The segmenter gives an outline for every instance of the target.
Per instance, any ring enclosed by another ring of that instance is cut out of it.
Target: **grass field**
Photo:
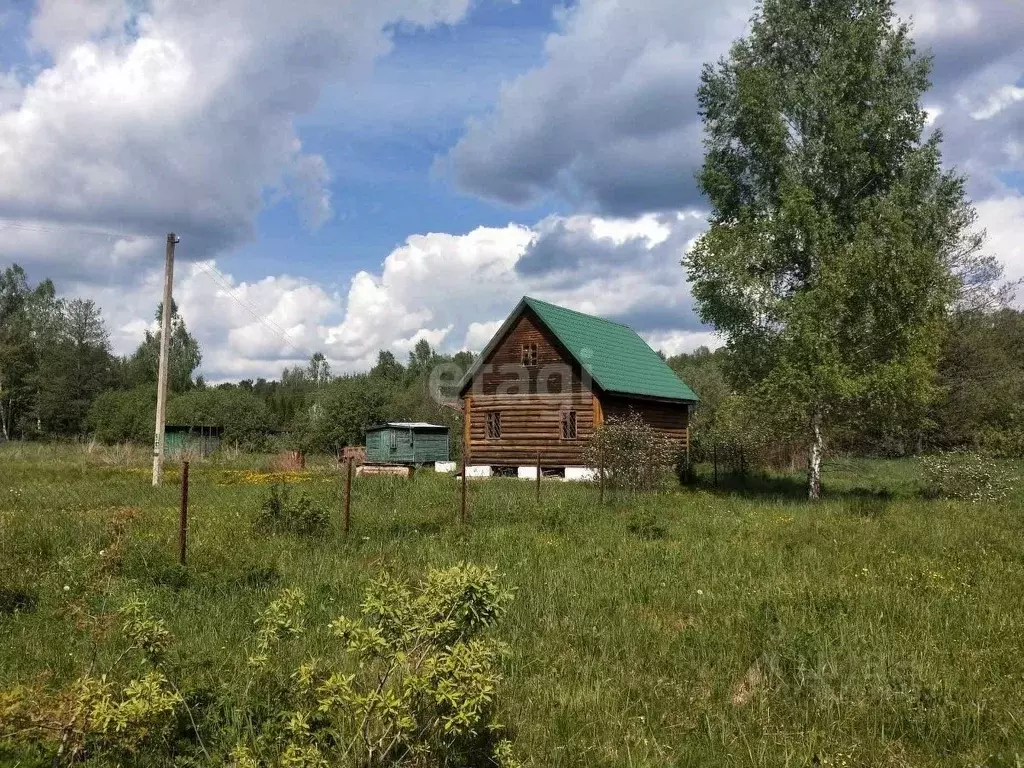
[[[98,613],[111,594],[141,593],[168,623],[197,688],[234,675],[257,614],[280,589],[297,585],[309,596],[309,613],[324,620],[355,612],[365,584],[384,570],[408,576],[462,561],[496,566],[517,596],[497,631],[513,650],[504,665],[499,711],[525,764],[535,766],[778,766],[846,766],[1024,766],[1024,489],[997,505],[929,501],[919,497],[915,462],[847,461],[825,467],[826,499],[813,506],[801,500],[799,479],[782,476],[752,480],[724,489],[686,489],[599,505],[595,488],[546,480],[540,505],[532,483],[499,479],[470,483],[470,524],[458,524],[458,486],[452,478],[423,471],[413,482],[361,477],[355,484],[350,537],[339,532],[341,480],[325,466],[284,478],[331,506],[335,528],[324,538],[253,534],[254,512],[273,478],[253,458],[192,466],[188,569],[176,568],[178,470],[171,466],[166,487],[151,490],[145,458],[107,452],[0,445],[0,585],[35,602],[0,608],[0,690],[45,675],[46,685],[64,685],[109,653],[75,625],[81,609]],[[124,525],[119,568],[100,589],[81,581],[82,564],[109,546],[114,517]],[[303,639],[309,652],[325,653],[327,641],[314,632]],[[18,754],[0,749],[0,763],[19,764]]]

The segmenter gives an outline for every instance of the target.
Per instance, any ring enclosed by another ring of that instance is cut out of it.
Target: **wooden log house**
[[[464,439],[467,450],[467,465],[499,467],[535,466],[539,454],[544,469],[582,467],[585,446],[594,429],[611,416],[625,416],[632,409],[662,434],[679,442],[681,449],[689,450],[689,413],[699,398],[630,327],[578,312],[525,296],[474,362],[458,387],[464,406]]]

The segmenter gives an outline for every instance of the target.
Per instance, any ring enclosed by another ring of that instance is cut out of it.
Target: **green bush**
[[[113,668],[104,674],[89,670],[63,690],[52,693],[37,684],[20,686],[0,692],[0,754],[15,744],[46,758],[39,763],[57,766],[80,762],[104,765],[152,763],[147,757],[165,752],[180,713],[182,698],[160,667],[170,638],[164,622],[150,615],[147,604],[137,599],[129,599],[121,609],[122,622],[120,637],[127,641]]]
[[[329,527],[329,516],[326,509],[301,492],[297,498],[293,499],[287,484],[274,484],[264,498],[258,511],[255,526],[257,530],[276,533],[285,532],[310,536],[323,535]]]
[[[124,646],[106,671],[92,669],[64,689],[53,692],[36,683],[0,692],[0,755],[33,755],[33,764],[152,765],[218,765],[254,768],[277,766],[318,766],[438,768],[450,766],[508,768],[519,766],[503,728],[495,719],[500,660],[506,647],[489,634],[506,609],[512,594],[499,586],[494,569],[463,565],[432,571],[416,586],[384,576],[367,588],[358,619],[338,618],[328,627],[336,646],[323,657],[310,657],[298,642],[306,633],[305,596],[299,589],[285,589],[256,619],[254,636],[238,666],[243,672],[226,678],[216,692],[189,690],[190,661],[173,652],[173,640],[164,622],[151,614],[145,602],[132,597],[120,608],[121,626],[114,642]]]
[[[1006,498],[1013,483],[1013,478],[1008,470],[996,460],[977,453],[958,451],[923,457],[921,461],[926,495],[933,498],[942,498],[976,502],[997,502]]]
[[[986,454],[1002,458],[1024,458],[1024,426],[1011,426],[999,430],[988,426],[980,431],[979,444]]]
[[[144,443],[153,439],[156,394],[155,387],[147,385],[128,390],[108,390],[101,393],[93,402],[88,413],[87,420],[88,428],[97,440],[104,443],[135,442]]]
[[[257,638],[250,662],[256,681],[248,690],[273,691],[280,708],[260,723],[254,736],[245,736],[230,752],[235,765],[251,768],[274,765],[437,766],[518,766],[502,728],[495,720],[496,691],[501,678],[497,665],[505,647],[486,633],[502,615],[512,594],[498,586],[493,569],[463,565],[432,572],[416,587],[384,575],[367,589],[359,619],[338,618],[330,626],[345,651],[340,657],[305,659],[292,671],[286,663],[288,641],[302,634],[303,595],[291,590],[270,605],[258,622]]]
[[[609,488],[629,492],[648,491],[663,487],[676,461],[679,446],[664,438],[637,413],[631,411],[627,416],[620,418],[612,417],[595,430],[584,452],[584,462],[588,467],[602,468]]]

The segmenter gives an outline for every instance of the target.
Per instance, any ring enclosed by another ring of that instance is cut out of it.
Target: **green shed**
[[[204,425],[175,425],[167,424],[164,431],[165,455],[169,458],[179,458],[186,454],[192,454],[204,457],[208,456],[219,448],[223,431],[223,427]]]
[[[449,460],[449,430],[448,426],[419,422],[387,422],[369,427],[366,432],[366,462],[372,464],[390,464],[418,465]]]

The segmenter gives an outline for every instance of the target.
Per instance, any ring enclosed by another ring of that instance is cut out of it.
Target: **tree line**
[[[60,298],[51,279],[31,286],[17,264],[0,273],[0,422],[4,439],[95,439],[104,443],[135,442],[146,445],[152,438],[160,332],[145,332],[133,354],[113,355],[105,322],[93,300]],[[380,350],[375,365],[365,372],[334,376],[323,353],[313,354],[306,365],[284,369],[279,379],[258,378],[211,385],[195,374],[203,360],[199,344],[172,305],[168,424],[223,426],[225,443],[241,450],[291,449],[331,453],[346,445],[362,444],[366,425],[385,420],[421,420],[446,424],[459,434],[462,413],[441,403],[454,399],[454,392],[431,393],[431,377],[440,364],[468,370],[473,353],[440,354],[421,340],[403,363],[390,351]],[[1005,456],[1024,456],[1024,312],[1007,306],[964,307],[951,313],[944,327],[925,407],[913,420],[859,418],[852,413],[846,428],[832,431],[830,449],[860,455],[896,456],[966,447]],[[702,398],[692,423],[694,459],[710,461],[715,456],[725,465],[793,462],[806,447],[759,388],[746,386],[745,358],[728,345],[713,351],[706,348],[667,358],[669,366]]]
[[[31,286],[22,267],[12,265],[0,273],[0,435],[5,439],[94,439],[106,443],[151,441],[154,423],[160,332],[145,331],[135,352],[124,356],[112,354],[109,333],[94,300],[62,298],[49,278]],[[169,424],[223,426],[223,442],[242,450],[298,449],[308,452],[333,452],[346,445],[362,444],[364,428],[370,423],[399,419],[424,420],[447,424],[457,429],[462,416],[430,392],[431,374],[438,365],[453,364],[465,370],[473,360],[469,352],[441,355],[422,339],[403,364],[391,351],[381,349],[375,365],[367,372],[334,376],[323,353],[314,353],[306,365],[284,369],[278,380],[260,378],[210,385],[196,374],[202,360],[200,345],[172,305],[167,420]],[[157,307],[154,317],[160,319],[162,307]]]
[[[954,450],[969,450],[1007,458],[1024,458],[1024,311],[1005,306],[996,308],[963,310],[952,316],[941,340],[941,350],[933,375],[930,399],[916,419],[872,420],[851,414],[847,428],[832,431],[829,449],[834,453],[863,456],[896,457]],[[780,417],[755,389],[743,389],[736,369],[740,362],[728,346],[711,351],[706,347],[667,358],[668,365],[702,398],[691,422],[693,460],[698,461],[718,460],[723,469],[740,471],[762,465],[792,468],[805,465],[806,438],[780,424]]]

